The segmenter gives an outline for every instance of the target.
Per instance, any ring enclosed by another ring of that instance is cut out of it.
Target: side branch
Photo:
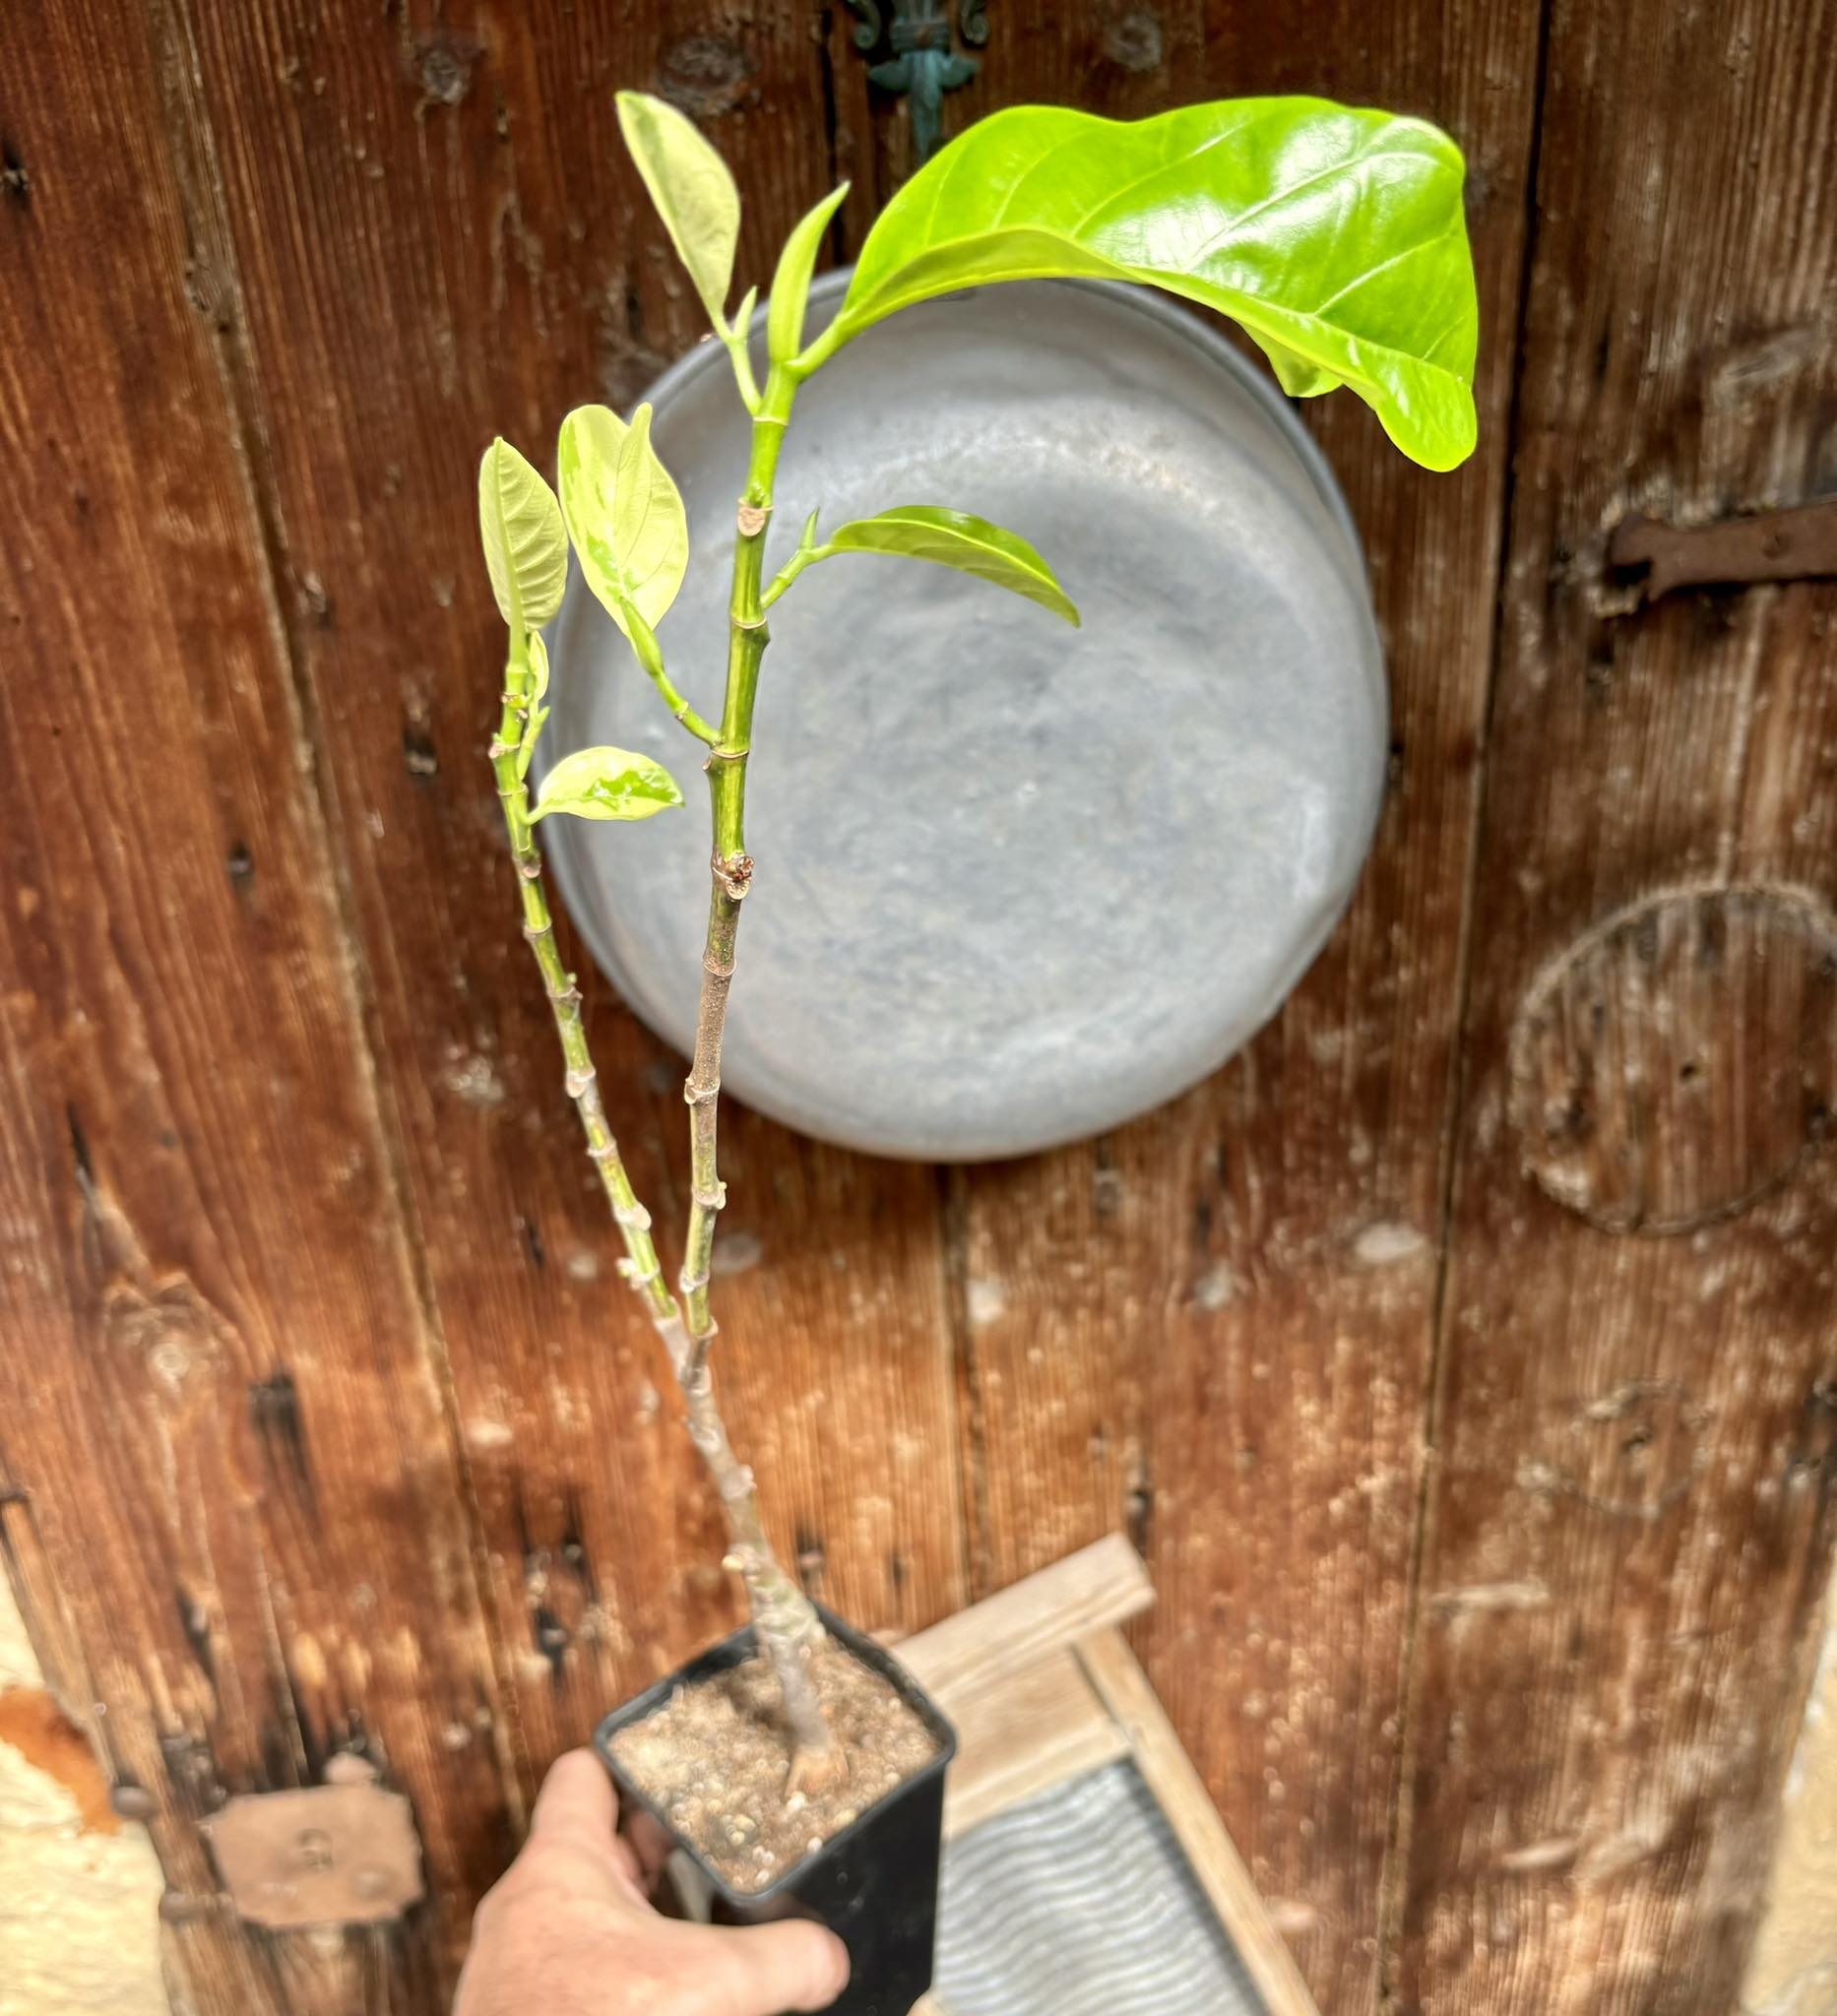
[[[529,705],[527,665],[513,659],[504,698],[504,715],[490,751],[511,855],[517,871],[523,912],[523,931],[541,976],[564,1059],[566,1090],[576,1108],[586,1141],[626,1251],[619,1271],[644,1302],[654,1324],[680,1323],[680,1311],[665,1283],[651,1232],[650,1213],[639,1203],[608,1123],[586,1039],[579,987],[562,963],[541,878],[542,861],[530,821],[526,785],[517,772],[524,720]]]

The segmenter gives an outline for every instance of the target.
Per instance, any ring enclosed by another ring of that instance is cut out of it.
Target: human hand
[[[660,1832],[647,1826],[634,1842],[616,1833],[617,1803],[612,1784],[594,1752],[577,1749],[555,1762],[538,1799],[528,1841],[512,1867],[479,1904],[453,2016],[769,2016],[825,2009],[846,1985],[850,1963],[843,1942],[813,1922],[790,1920],[754,1927],[712,1927],[664,1918],[653,1909],[647,1894],[667,1851]]]

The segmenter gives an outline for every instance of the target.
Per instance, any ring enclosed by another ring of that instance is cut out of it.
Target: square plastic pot
[[[718,1644],[605,1718],[596,1733],[596,1745],[626,1801],[650,1813],[704,1874],[724,1922],[748,1925],[797,1916],[816,1919],[844,1940],[852,1959],[851,1983],[828,2016],[906,2016],[933,1980],[945,1775],[956,1748],[956,1732],[908,1672],[880,1646],[819,1606],[823,1622],[835,1641],[862,1665],[887,1679],[938,1741],[936,1757],[764,1890],[744,1894],[731,1888],[693,1844],[681,1838],[662,1808],[624,1773],[613,1753],[613,1737],[660,1708],[677,1688],[737,1666],[756,1649],[750,1624]]]

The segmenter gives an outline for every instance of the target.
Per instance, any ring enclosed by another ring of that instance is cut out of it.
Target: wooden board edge
[[[945,1839],[949,1842],[1007,1812],[1012,1807],[1127,1758],[1131,1754],[1125,1734],[1111,1723],[1101,1729],[1068,1732],[1059,1742],[1039,1747],[1021,1766],[1006,1774],[985,1774],[946,1804]]]
[[[897,1657],[949,1713],[952,1702],[1061,1647],[1073,1647],[1092,1633],[1114,1627],[1154,1604],[1154,1590],[1140,1557],[1122,1535],[1115,1533],[898,1644]]]
[[[1119,1632],[1111,1626],[1087,1637],[1075,1648],[1086,1674],[1129,1739],[1136,1765],[1161,1806],[1195,1874],[1222,1921],[1270,2016],[1320,2016],[1294,1958],[1270,1922],[1263,1901],[1138,1661]]]

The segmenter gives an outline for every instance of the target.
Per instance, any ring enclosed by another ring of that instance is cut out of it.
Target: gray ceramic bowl
[[[1323,943],[1352,892],[1380,805],[1387,729],[1383,668],[1356,535],[1331,474],[1269,379],[1196,319],[1153,293],[1108,284],[1029,282],[980,289],[903,312],[846,348],[801,393],[781,471],[770,568],[817,504],[828,526],[896,503],[945,503],[1001,522],[1036,543],[1083,609],[1080,632],[1003,591],[931,565],[845,555],[809,572],[775,610],[757,709],[747,832],[758,869],[743,919],[723,1078],[731,1096],[814,1136],[873,1152],[947,1161],[1012,1156],[1100,1131],[1157,1104],[1213,1071],[1271,1016]],[[567,905],[611,981],[654,1030],[685,1051],[693,1031],[709,848],[697,745],[667,718],[622,640],[577,577],[555,629],[551,756],[593,741],[650,750],[679,776],[691,807],[633,827],[550,821],[544,836]],[[685,496],[694,549],[688,581],[660,633],[676,680],[703,713],[718,717],[734,503],[743,482],[747,429],[723,352],[706,343],[657,381],[654,440]],[[848,275],[830,274],[812,290],[812,328],[838,305]]]

